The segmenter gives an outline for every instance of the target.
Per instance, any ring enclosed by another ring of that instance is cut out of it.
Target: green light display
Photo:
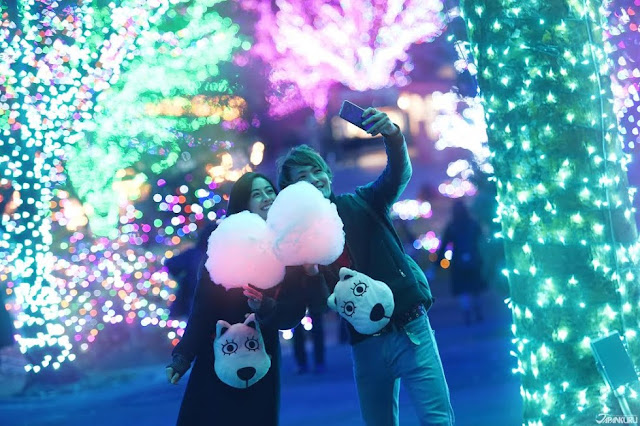
[[[521,2],[512,0],[465,1],[461,3],[478,67],[478,78],[487,118],[489,142],[498,190],[498,217],[501,222],[507,265],[504,272],[510,282],[515,354],[518,360],[516,372],[521,376],[524,424],[592,424],[600,413],[620,413],[618,403],[598,372],[590,348],[590,341],[617,329],[625,338],[634,361],[639,360],[638,323],[638,252],[637,235],[626,174],[629,158],[624,155],[613,108],[609,76],[610,70],[602,37],[602,6],[599,2],[550,0]],[[637,393],[627,388],[626,397],[637,407]]]
[[[112,80],[112,84],[97,96],[93,119],[85,124],[85,138],[68,147],[67,171],[73,185],[81,199],[92,207],[90,219],[93,234],[109,236],[115,233],[118,222],[118,196],[113,189],[117,171],[132,165],[148,153],[162,153],[163,159],[151,165],[151,170],[157,174],[174,165],[186,144],[182,134],[196,131],[202,127],[240,120],[245,107],[244,99],[231,96],[235,86],[220,70],[221,64],[230,62],[233,54],[246,40],[240,36],[238,25],[216,11],[215,6],[225,0],[177,1],[168,12],[151,17],[131,31],[137,31],[135,48],[128,54],[120,74]]]
[[[117,172],[154,144],[152,140],[140,148],[127,139],[126,143],[106,144],[95,129],[95,117],[112,110],[102,94],[110,93],[114,98],[127,101],[110,91],[111,86],[126,93],[126,69],[139,70],[142,65],[135,58],[154,59],[145,52],[158,47],[160,55],[190,57],[191,63],[168,62],[163,64],[184,66],[185,72],[197,70],[188,83],[184,74],[164,72],[176,78],[157,79],[169,91],[160,93],[165,99],[195,94],[199,79],[218,76],[219,61],[230,59],[230,52],[245,41],[236,37],[239,27],[210,9],[223,0],[124,0],[119,2],[19,0],[0,4],[0,186],[11,185],[17,194],[8,213],[1,216],[0,237],[0,279],[12,296],[10,312],[14,313],[15,336],[21,352],[27,354],[26,372],[38,373],[46,369],[59,369],[63,363],[76,359],[76,345],[81,341],[85,350],[98,332],[98,310],[87,307],[77,316],[70,310],[80,303],[88,303],[94,293],[80,294],[62,274],[71,268],[53,254],[52,223],[52,206],[67,199],[56,198],[55,193],[68,176],[85,203],[84,210],[88,215],[94,213],[99,220],[90,224],[93,233],[114,236],[109,230],[120,219],[112,185]],[[154,287],[152,295],[170,301],[170,295],[163,288],[163,273],[145,277],[141,269],[154,269],[139,260],[141,256],[158,263],[152,253],[126,257],[134,266],[128,269],[143,288]],[[105,272],[102,289],[116,297],[115,287],[124,287],[125,310],[131,310],[132,285],[112,276],[123,271],[122,264]],[[222,120],[230,113],[205,100],[192,101],[195,110],[192,121]],[[75,264],[79,261],[95,262],[97,256],[85,253],[104,250],[103,246],[87,244],[82,258],[71,259]],[[154,305],[152,323],[166,325],[166,310]],[[59,245],[74,253],[84,235],[80,234]],[[75,277],[83,288],[91,286],[95,272]],[[165,141],[166,160],[178,155],[170,141]],[[104,255],[109,259],[121,246],[112,246]],[[115,310],[114,322],[124,321],[124,316]],[[136,312],[129,312],[126,322],[132,322]],[[162,51],[162,45],[172,46],[175,50]],[[154,79],[154,75],[145,75],[145,81]],[[215,88],[228,87],[221,81]],[[85,329],[91,337],[84,341]],[[150,124],[146,122],[141,127],[148,130]],[[149,84],[139,84],[150,91]],[[74,210],[70,200],[67,209]]]

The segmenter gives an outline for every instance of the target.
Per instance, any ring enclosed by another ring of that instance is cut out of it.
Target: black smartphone
[[[340,117],[364,130],[368,130],[372,127],[374,123],[370,123],[365,126],[361,123],[368,117],[364,118],[362,116],[364,109],[346,100],[342,104],[339,114]]]

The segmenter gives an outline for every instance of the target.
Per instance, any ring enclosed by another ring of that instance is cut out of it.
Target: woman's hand
[[[173,384],[177,384],[180,379],[181,379],[182,375],[180,374],[171,367],[166,367],[166,372],[169,383]]]
[[[254,312],[258,311],[262,303],[263,299],[263,295],[261,291],[254,287],[249,284],[243,286],[243,293],[248,299],[248,305]]]
[[[190,367],[190,362],[183,356],[179,354],[173,354],[173,360],[165,369],[168,381],[172,384],[177,384],[183,375],[184,376]]]

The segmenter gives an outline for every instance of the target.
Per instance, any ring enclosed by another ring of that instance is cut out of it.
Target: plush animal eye
[[[350,301],[343,303],[342,309],[343,313],[347,316],[350,317],[354,315],[356,308],[356,307],[354,303]]]
[[[233,341],[229,341],[227,340],[222,346],[222,351],[224,355],[230,355],[236,352],[238,348],[238,344]]]
[[[355,296],[361,297],[366,292],[368,288],[367,284],[366,284],[362,282],[358,282],[352,289],[353,292]]]
[[[251,351],[255,351],[259,350],[259,346],[260,347],[258,339],[251,337],[249,337],[245,343],[245,347],[249,350]]]

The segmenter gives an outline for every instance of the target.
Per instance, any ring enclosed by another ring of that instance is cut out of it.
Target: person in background
[[[171,276],[177,281],[178,287],[176,293],[176,298],[170,307],[170,317],[178,317],[189,316],[197,283],[199,270],[207,251],[207,243],[209,237],[216,227],[216,223],[210,223],[201,228],[196,245],[181,252],[177,255],[165,260],[164,264],[167,268]]]
[[[324,320],[324,314],[326,311],[326,305],[316,304],[313,302],[320,299],[310,294],[307,300],[310,305],[307,315],[311,320],[311,330],[307,331],[302,323],[295,327],[293,331],[293,339],[294,355],[297,365],[297,374],[306,374],[308,371],[308,364],[306,346],[306,337],[309,332],[313,343],[313,349],[314,373],[322,373],[326,370],[325,363],[325,343]]]
[[[280,349],[278,329],[291,328],[300,322],[306,309],[303,286],[325,286],[320,276],[309,277],[306,272],[315,271],[318,267],[289,267],[282,283],[272,289],[261,291],[247,285],[242,288],[233,288],[228,290],[212,281],[204,263],[201,267],[192,310],[184,334],[172,353],[173,361],[166,368],[167,377],[170,383],[176,384],[194,363],[181,405],[177,424],[187,426],[210,425],[248,425],[277,426],[279,419],[280,389]],[[215,374],[213,345],[217,321],[222,319],[232,324],[243,322],[251,312],[255,312],[260,326],[267,354],[271,357],[271,368],[264,378],[246,389],[237,389],[224,384]],[[276,196],[275,186],[264,175],[250,172],[242,176],[234,185],[230,193],[228,216],[247,210],[259,215],[264,219]]]
[[[2,220],[8,205],[11,202],[14,191],[12,184],[9,182],[4,183],[1,179],[0,181],[0,230],[4,230],[4,221]]]
[[[382,134],[387,154],[387,166],[375,181],[357,188],[354,193],[335,196],[332,191],[332,173],[325,161],[315,150],[305,145],[294,147],[278,161],[278,183],[281,190],[298,181],[310,182],[328,199],[336,205],[338,213],[344,224],[346,243],[342,254],[332,265],[320,268],[327,282],[332,288],[339,279],[338,272],[342,266],[354,269],[388,285],[393,292],[395,309],[389,324],[375,335],[361,335],[349,324],[354,372],[363,419],[367,425],[393,426],[398,425],[399,386],[402,381],[414,405],[421,425],[451,425],[454,421],[449,392],[433,332],[427,314],[432,298],[424,273],[406,253],[391,222],[390,211],[409,181],[412,171],[406,144],[402,133],[386,114],[369,107],[363,113],[363,126],[371,125],[367,132],[372,135]]]
[[[462,200],[458,199],[453,202],[451,219],[446,226],[438,251],[438,265],[443,261],[448,246],[452,244],[452,254],[449,267],[452,292],[457,298],[462,311],[464,323],[468,326],[475,320],[479,322],[483,320],[481,301],[481,293],[486,290],[487,284],[482,275],[482,259],[479,248],[483,235],[480,225],[472,218],[466,206]]]
[[[6,308],[4,297],[5,289],[0,285],[0,349],[13,345],[15,343],[14,334],[14,330],[11,317]],[[10,201],[14,190],[11,184],[7,182],[7,184],[0,185],[0,229],[3,229],[2,218],[6,208]]]
[[[11,317],[5,306],[4,295],[4,289],[0,288],[0,349],[10,346],[15,344],[14,334],[14,330]]]

